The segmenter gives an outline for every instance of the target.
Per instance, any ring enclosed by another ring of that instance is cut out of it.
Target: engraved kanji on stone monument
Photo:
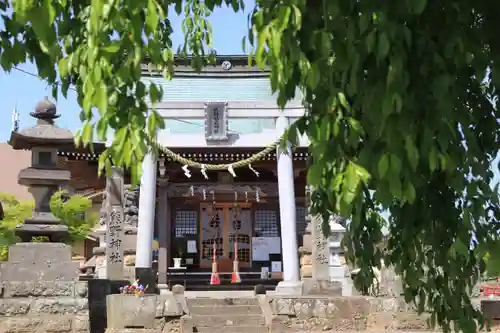
[[[312,250],[313,258],[313,278],[320,280],[329,280],[329,256],[328,243],[323,233],[322,222],[322,218],[319,216],[312,216],[313,230],[313,238],[314,242]]]
[[[123,278],[123,264],[124,258],[123,254],[124,222],[123,197],[123,180],[122,169],[114,168],[111,176],[107,182],[107,196],[108,200],[107,205],[106,219],[107,223],[106,232],[106,271],[108,279],[119,279]]]

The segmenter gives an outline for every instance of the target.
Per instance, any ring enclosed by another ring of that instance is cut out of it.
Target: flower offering
[[[127,286],[125,286],[120,288],[120,292],[121,294],[130,295],[143,295],[145,291],[146,288],[142,285],[137,282],[139,281],[137,281],[132,284]]]

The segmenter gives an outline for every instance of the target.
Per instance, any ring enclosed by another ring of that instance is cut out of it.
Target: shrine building
[[[144,67],[143,81],[163,85],[164,95],[156,109],[165,119],[166,128],[157,134],[158,144],[176,154],[162,152],[158,157],[148,153],[143,162],[143,173],[139,188],[126,188],[124,203],[125,222],[129,227],[128,235],[132,235],[137,248],[124,250],[135,253],[136,271],[153,267],[157,272],[159,285],[169,285],[173,281],[197,288],[209,287],[213,258],[215,253],[222,286],[230,284],[236,248],[242,285],[248,280],[254,285],[261,282],[286,291],[297,287],[301,280],[299,250],[302,246],[307,224],[306,177],[308,154],[307,138],[301,137],[298,146],[285,150],[275,144],[289,125],[305,113],[299,92],[281,111],[276,102],[276,96],[271,93],[268,71],[248,66],[248,56],[219,56],[216,63],[195,74],[189,65],[189,60],[176,60],[175,77],[170,81]],[[102,198],[95,194],[104,191],[106,180],[97,177],[97,160],[105,145],[96,142],[94,151],[65,145],[58,148],[58,165],[71,171],[69,186],[75,193],[91,195],[99,206]],[[204,165],[225,164],[232,167],[215,171],[208,168],[186,167],[191,161]],[[235,163],[246,160],[260,152],[259,157],[249,163]],[[130,183],[130,176],[124,172],[124,184]],[[181,260],[182,272],[177,269]]]

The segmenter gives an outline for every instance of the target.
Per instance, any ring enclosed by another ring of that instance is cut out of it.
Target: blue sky
[[[16,70],[6,73],[0,70],[0,96],[3,118],[0,122],[0,142],[4,142],[9,139],[12,126],[11,116],[13,109],[17,108],[20,115],[20,128],[30,126],[35,122],[29,115],[36,103],[46,96],[51,96],[51,91],[47,88],[47,84],[36,77]],[[247,34],[247,13],[253,9],[254,1],[244,1],[247,5],[246,13],[234,13],[231,8],[217,9],[211,18],[213,29],[213,45],[219,54],[242,54],[241,43],[242,37]],[[76,92],[69,90],[67,99],[60,96],[57,102],[58,111],[61,115],[57,125],[73,130],[80,128],[79,113],[79,107],[76,101]],[[182,18],[175,16],[171,16],[171,22],[174,30],[173,39],[174,49],[183,41],[181,26]],[[36,67],[30,63],[18,67],[29,73],[36,73]],[[500,154],[493,165],[496,177],[495,183],[500,180],[500,174],[497,167],[500,158]]]

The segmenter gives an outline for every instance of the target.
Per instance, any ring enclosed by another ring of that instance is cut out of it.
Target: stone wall
[[[0,332],[5,333],[71,333],[89,332],[89,322],[87,292],[87,282],[53,282],[1,282],[0,287]]]
[[[0,333],[90,333],[90,328],[88,298],[88,282],[5,282],[0,285]],[[180,318],[189,311],[182,290],[177,292],[175,287],[172,293],[155,296],[154,320],[151,326],[152,331],[176,333],[180,332]],[[133,316],[133,313],[127,313],[116,309],[102,307],[101,318],[107,311],[109,320],[109,314],[117,310],[112,316],[120,318]],[[132,301],[136,300],[136,296],[128,296]],[[122,330],[135,331],[126,328]]]
[[[292,298],[271,296],[267,298],[263,310],[272,316],[271,332],[276,333],[281,333],[308,331],[370,331],[374,332],[393,331],[427,331],[432,330],[427,326],[428,313],[418,314],[414,307],[408,304],[401,298],[363,297],[298,297]],[[500,331],[500,319],[494,319],[491,323],[491,331]],[[481,299],[475,297],[471,302],[476,308],[481,308]],[[439,327],[435,327],[433,331],[442,331]]]
[[[404,330],[408,331],[427,330],[426,315],[418,315],[411,306],[407,305],[403,300],[392,298],[348,297],[286,298],[282,297],[277,298],[270,297],[269,302],[273,315],[272,332],[324,331],[383,331]]]

